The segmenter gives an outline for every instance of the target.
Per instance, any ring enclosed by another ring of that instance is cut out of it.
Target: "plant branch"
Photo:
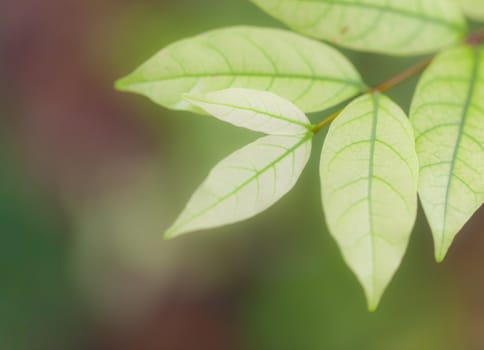
[[[379,84],[374,87],[369,88],[366,92],[367,93],[384,92],[390,89],[408,79],[423,71],[432,61],[433,57],[430,57],[410,67],[387,80]],[[339,110],[313,127],[312,132],[315,133],[319,132],[320,130],[333,121],[340,115],[343,110]]]
[[[343,110],[339,110],[331,115],[327,118],[322,121],[313,127],[311,131],[315,134],[318,132],[327,125],[331,123],[333,121],[340,115]]]
[[[421,61],[383,82],[375,86],[368,89],[366,93],[384,92],[394,87],[425,70],[433,60],[433,56]],[[468,34],[464,41],[467,45],[476,46],[484,43],[484,28],[470,34]],[[337,118],[341,114],[343,110],[339,110],[313,127],[312,132],[316,134],[318,132]]]
[[[423,71],[432,61],[433,57],[431,57],[423,60],[424,61],[419,62],[378,85],[372,88],[370,88],[368,92],[372,93],[373,92],[384,92],[388,90],[414,76]]]

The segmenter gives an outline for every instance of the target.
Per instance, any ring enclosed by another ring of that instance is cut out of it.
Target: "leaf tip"
[[[115,89],[119,91],[128,92],[139,92],[139,84],[143,84],[146,80],[143,75],[142,69],[138,69],[123,77],[116,80],[114,84]]]
[[[124,77],[119,79],[114,82],[114,86],[115,90],[120,91],[126,91],[130,89],[128,87],[129,85],[128,77]]]
[[[163,237],[164,240],[170,240],[174,239],[177,235],[172,228],[170,228],[164,232]]]
[[[190,232],[192,231],[186,229],[182,226],[175,222],[174,224],[167,229],[166,230],[163,235],[163,239],[166,240],[171,240],[177,238]]]
[[[447,249],[442,248],[440,249],[436,249],[435,254],[435,259],[437,263],[442,263],[444,261],[448,251]]]
[[[383,284],[377,284],[373,281],[370,285],[368,284],[363,284],[363,288],[365,293],[367,305],[368,312],[372,313],[376,312],[380,304],[382,298],[386,290],[391,279],[387,279]]]
[[[451,240],[447,240],[441,241],[437,240],[435,244],[435,259],[437,263],[442,263],[445,259],[447,255],[451,245],[453,241],[453,239],[449,239]]]
[[[368,312],[371,313],[375,313],[378,307],[378,304],[368,304]]]
[[[367,295],[367,304],[368,312],[372,313],[376,312],[377,309],[379,305],[381,297],[381,295]]]

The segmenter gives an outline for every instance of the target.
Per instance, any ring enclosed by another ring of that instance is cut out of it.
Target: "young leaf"
[[[461,7],[465,14],[469,17],[476,20],[484,21],[484,0],[455,0]]]
[[[384,291],[401,262],[407,247],[416,216],[418,167],[412,130],[409,122],[404,113],[398,106],[385,96],[376,93],[362,96],[350,104],[333,123],[326,138],[322,152],[320,168],[322,200],[329,229],[339,245],[346,262],[356,275],[364,289],[370,310],[375,310]]]
[[[291,101],[305,112],[312,112],[329,108],[365,90],[361,78],[349,61],[337,51],[324,44],[284,30],[250,27],[232,27],[211,31],[170,45],[157,54],[128,76],[118,81],[116,85],[118,89],[139,93],[147,96],[157,103],[167,108],[200,111],[182,98],[184,94],[196,95],[233,87],[240,87],[258,90],[267,90]]]
[[[268,134],[279,135],[291,135],[304,134],[311,130],[312,126],[308,119],[302,111],[290,102],[274,94],[269,92],[237,88],[232,88],[224,90],[208,93],[201,97],[186,95],[185,99],[210,114],[219,119],[244,128]]]
[[[265,136],[235,152],[220,162],[210,173],[208,177],[196,191],[179,217],[173,225],[166,233],[165,237],[170,238],[184,234],[192,231],[216,227],[244,220],[264,211],[276,202],[294,186],[309,158],[311,147],[312,132],[305,135],[293,136]]]
[[[411,110],[411,119],[416,135],[416,146],[420,164],[420,173],[419,194],[434,237],[435,253],[437,261],[443,260],[456,234],[482,204],[484,195],[484,47],[458,47],[440,54],[434,61],[424,74],[417,88]]]
[[[357,50],[398,55],[411,55],[432,52],[455,43],[463,38],[466,28],[465,20],[456,4],[451,0],[289,0],[250,0],[261,8],[293,29],[310,36],[321,39],[327,40],[335,44]]]

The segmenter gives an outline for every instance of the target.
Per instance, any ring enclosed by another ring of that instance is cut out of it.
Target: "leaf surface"
[[[484,197],[484,47],[458,47],[440,54],[426,71],[419,82],[411,107],[411,119],[416,135],[416,146],[420,164],[420,174],[419,195],[433,234],[436,259],[442,261],[457,233],[481,205]]]
[[[408,55],[421,54],[435,51],[455,43],[464,37],[466,27],[465,20],[458,6],[451,0],[295,0],[250,0],[261,8],[293,29],[309,36],[329,41],[335,44],[356,50],[398,55]]]
[[[304,134],[311,130],[312,126],[308,119],[300,109],[290,102],[272,93],[263,91],[252,90],[240,88],[232,88],[224,90],[208,93],[201,97],[195,96],[185,96],[186,100],[202,109],[211,115],[221,120],[232,124],[241,127],[256,131],[274,135],[291,135]]]
[[[482,21],[484,21],[484,0],[455,0],[461,7],[465,14],[469,17],[475,20]]]
[[[375,310],[384,291],[400,264],[406,250],[416,216],[418,166],[411,126],[403,111],[386,96],[378,94],[367,94],[352,102],[332,124],[325,141],[321,157],[320,169],[322,200],[327,223],[331,233],[337,241],[346,262],[355,274],[364,288],[370,310]]]
[[[337,51],[327,45],[284,30],[253,27],[232,27],[212,31],[174,43],[159,52],[131,74],[117,82],[116,88],[145,95],[160,105],[173,109],[201,111],[182,99],[184,94],[197,95],[219,90],[235,87],[269,91],[289,100],[305,112],[313,112],[329,108],[365,90],[361,77],[347,59]]]
[[[192,231],[211,228],[233,223],[247,219],[267,209],[288,192],[295,184],[306,164],[310,154],[312,133],[304,135],[292,136],[265,136],[235,152],[220,162],[210,173],[207,178],[196,191],[179,217],[165,235],[168,239]]]

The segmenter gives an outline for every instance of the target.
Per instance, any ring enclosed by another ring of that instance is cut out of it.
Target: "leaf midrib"
[[[312,138],[313,134],[309,133],[293,146],[289,148],[283,153],[278,157],[267,165],[255,173],[241,184],[223,196],[219,198],[213,203],[209,206],[199,211],[170,229],[165,233],[165,237],[169,238],[175,232],[180,228],[191,222],[204,214],[208,211],[214,208],[229,198],[234,195],[246,186],[276,165],[280,161],[292,153],[302,145]]]
[[[224,107],[252,112],[268,116],[268,117],[280,120],[296,125],[304,127],[307,131],[311,130],[313,126],[309,123],[305,123],[285,117],[281,115],[274,114],[266,111],[259,110],[254,108],[235,105],[229,104],[210,101],[201,99],[194,96],[188,95],[190,96],[186,96],[186,99],[195,101],[196,102],[205,103],[211,105]]]
[[[365,3],[353,2],[342,0],[296,0],[300,2],[317,3],[325,3],[329,5],[338,5],[350,7],[356,7],[373,10],[378,10],[385,13],[391,13],[424,21],[428,21],[454,29],[459,29],[457,30],[462,31],[464,27],[455,23],[438,18],[419,13],[397,8],[387,7],[376,4],[369,4]]]
[[[376,289],[375,272],[376,261],[375,252],[375,242],[373,228],[374,230],[373,215],[372,197],[373,187],[374,165],[375,150],[376,146],[377,130],[378,118],[379,96],[378,92],[373,94],[372,93],[373,111],[373,116],[371,134],[370,156],[369,160],[368,183],[368,211],[369,219],[371,248],[372,264],[372,300]]]
[[[460,145],[464,134],[464,130],[469,112],[470,107],[473,99],[479,72],[480,64],[480,50],[476,46],[473,50],[473,64],[471,74],[471,78],[469,83],[469,87],[461,117],[461,123],[460,123],[457,137],[453,152],[449,169],[449,179],[448,179],[445,197],[444,218],[440,249],[440,255],[442,255],[446,234],[447,219],[449,206],[449,201],[453,177],[454,179],[454,170],[456,163],[458,154],[460,149]]]
[[[364,84],[360,81],[339,78],[327,76],[316,76],[300,74],[293,74],[287,73],[283,74],[277,73],[237,72],[222,72],[218,73],[193,73],[174,76],[160,77],[153,79],[135,80],[127,81],[127,85],[140,85],[149,84],[172,80],[183,79],[196,79],[207,78],[230,77],[244,77],[267,78],[289,79],[314,81],[344,83],[356,86],[361,89],[365,88]]]

